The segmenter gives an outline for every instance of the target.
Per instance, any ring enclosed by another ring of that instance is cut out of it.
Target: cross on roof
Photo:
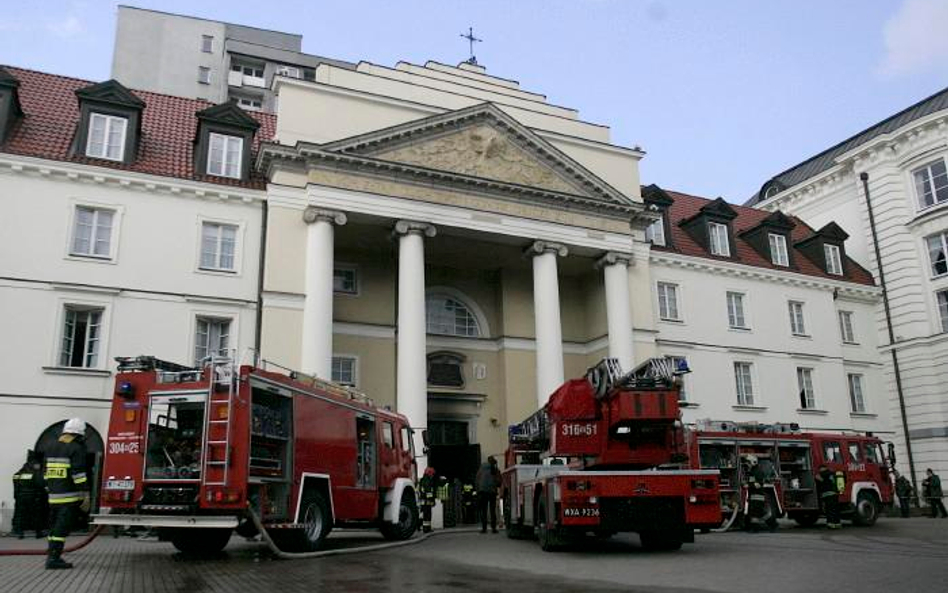
[[[483,40],[478,38],[474,36],[472,27],[469,27],[469,30],[467,34],[460,34],[461,37],[467,39],[469,42],[469,51],[471,57],[465,62],[476,66],[477,61],[473,51],[473,44],[476,42],[483,42]]]

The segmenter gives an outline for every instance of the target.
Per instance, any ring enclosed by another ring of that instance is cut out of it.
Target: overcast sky
[[[476,46],[477,59],[492,74],[520,81],[524,89],[545,93],[551,103],[578,108],[583,119],[611,126],[613,143],[645,148],[641,182],[739,203],[749,198],[770,177],[906,107],[948,86],[948,0],[778,0],[765,2],[746,0],[254,0],[127,0],[129,5],[302,34],[304,52],[393,66],[397,61],[457,63],[467,58],[467,42],[458,36],[471,25],[484,42]],[[0,0],[0,63],[96,80],[109,78],[117,2],[113,0]]]

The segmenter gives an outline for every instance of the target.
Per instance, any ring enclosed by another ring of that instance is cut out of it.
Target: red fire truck
[[[95,524],[157,527],[182,551],[206,553],[224,548],[234,528],[245,535],[254,532],[248,515],[255,512],[276,544],[287,551],[310,551],[318,548],[333,526],[378,527],[388,539],[410,538],[418,523],[415,488],[415,466],[411,431],[406,417],[375,407],[362,393],[297,373],[284,374],[250,366],[235,367],[230,358],[213,358],[202,368],[189,368],[148,357],[120,358],[102,475],[101,514],[94,516]]]
[[[826,465],[834,474],[837,483],[843,482],[840,497],[842,515],[858,525],[872,525],[886,506],[891,505],[893,498],[890,470],[895,462],[893,445],[871,435],[859,434],[801,432],[797,424],[767,424],[701,420],[689,437],[693,459],[698,460],[700,468],[720,470],[721,504],[726,526],[742,524],[738,519],[747,517],[748,494],[747,490],[748,456],[755,456],[765,476],[770,524],[774,526],[777,517],[786,516],[805,526],[814,524],[820,517],[820,499],[816,490],[815,475],[821,465]]]
[[[556,549],[589,532],[604,537],[619,532],[637,532],[645,549],[679,549],[683,542],[694,542],[694,530],[715,528],[721,523],[717,470],[689,469],[686,443],[678,405],[679,385],[669,359],[655,359],[622,376],[615,359],[606,359],[587,373],[587,378],[568,381],[554,392],[545,406],[526,420],[511,427],[503,481],[505,522],[508,536],[515,538],[537,536],[544,551]]]

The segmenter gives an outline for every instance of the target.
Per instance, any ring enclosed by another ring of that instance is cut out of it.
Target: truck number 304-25
[[[562,436],[593,436],[597,434],[597,425],[594,423],[565,423],[561,425]]]

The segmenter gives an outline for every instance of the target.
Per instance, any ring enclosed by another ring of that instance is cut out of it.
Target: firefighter
[[[42,466],[37,455],[31,449],[27,455],[27,461],[13,477],[15,508],[12,522],[13,532],[21,540],[24,536],[24,531],[34,530],[37,538],[45,536],[46,506],[46,495],[42,471]]]
[[[895,481],[895,491],[899,502],[901,518],[908,518],[910,515],[910,501],[913,494],[913,488],[911,483],[904,475],[898,474]]]
[[[432,510],[436,501],[436,487],[435,470],[431,467],[427,467],[422,478],[420,479],[419,484],[420,501],[423,521],[423,533],[429,533],[432,529]]]
[[[760,466],[756,455],[750,454],[745,456],[745,460],[748,465],[747,477],[748,497],[748,514],[746,524],[747,529],[754,532],[758,531],[759,527],[765,520],[766,506],[766,496],[764,490],[765,475]]]
[[[463,523],[467,524],[476,523],[477,519],[476,512],[476,492],[473,484],[468,483],[464,483],[461,489],[462,511]]]
[[[820,465],[815,479],[829,529],[837,529],[841,528],[839,504],[839,492],[837,480],[832,471],[824,465]]]
[[[87,452],[84,440],[86,424],[82,419],[72,418],[65,423],[61,436],[46,452],[44,477],[47,485],[50,510],[50,520],[46,569],[70,569],[73,565],[61,558],[66,538],[79,511],[88,512],[90,505],[87,476],[85,470]]]

